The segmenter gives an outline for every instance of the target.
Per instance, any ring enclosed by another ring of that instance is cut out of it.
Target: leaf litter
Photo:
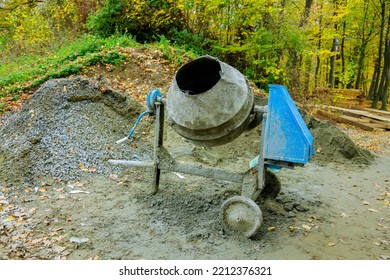
[[[0,254],[0,259],[66,259],[66,256],[70,253],[67,250],[66,243],[63,241],[64,237],[61,233],[61,229],[53,229],[49,232],[41,233],[36,230],[37,225],[43,222],[33,217],[37,212],[36,208],[28,209],[20,206],[19,204],[10,194],[6,193],[3,188],[0,192],[0,242],[7,253]]]

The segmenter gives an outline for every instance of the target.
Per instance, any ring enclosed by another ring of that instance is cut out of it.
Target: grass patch
[[[187,57],[195,58],[197,55],[194,51],[190,50],[186,50],[182,48],[173,45],[171,41],[167,39],[164,35],[163,35],[159,37],[159,41],[152,44],[151,47],[152,47],[161,51],[164,57],[168,60],[170,64],[178,66],[180,66],[185,62],[182,58]]]
[[[112,64],[119,67],[124,58],[119,49],[122,47],[135,47],[140,45],[132,38],[127,36],[101,38],[90,35],[85,35],[75,40],[64,44],[55,48],[48,48],[44,55],[33,54],[23,55],[11,60],[6,58],[0,58],[0,98],[28,90],[41,84],[49,79],[65,77],[70,75],[79,73],[84,67],[92,66],[98,63],[105,64]]]

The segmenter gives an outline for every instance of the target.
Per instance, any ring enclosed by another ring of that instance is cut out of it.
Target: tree
[[[389,44],[390,16],[390,12],[385,13],[387,12],[386,5],[387,0],[380,0],[380,17],[381,21],[380,30],[380,35],[378,51],[378,57],[375,66],[372,82],[370,89],[370,93],[369,97],[373,98],[372,108],[377,108],[377,104],[380,99],[382,102],[381,110],[386,110],[387,105],[389,82],[389,63],[390,65],[389,56]],[[381,66],[382,62],[383,44],[384,46],[384,55],[383,70]],[[387,25],[387,29],[385,28],[386,17],[388,21]]]

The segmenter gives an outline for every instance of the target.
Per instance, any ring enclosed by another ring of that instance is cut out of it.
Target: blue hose
[[[144,112],[139,115],[133,127],[130,131],[127,136],[127,138],[130,138],[132,135],[136,127],[140,121],[146,114],[150,114],[151,112],[152,111],[148,110]]]
[[[134,125],[126,137],[117,141],[116,143],[118,144],[123,142],[131,137],[135,130],[138,124],[143,117],[147,114],[153,116],[155,112],[155,102],[156,102],[158,98],[162,98],[162,96],[161,92],[157,89],[153,89],[148,93],[146,101],[147,102],[148,110],[140,114],[137,119]]]

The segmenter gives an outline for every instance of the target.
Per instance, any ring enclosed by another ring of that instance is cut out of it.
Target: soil
[[[241,192],[241,184],[183,174],[163,172],[158,194],[152,195],[152,170],[146,168],[113,166],[107,163],[107,159],[151,160],[154,137],[154,121],[151,116],[140,122],[132,139],[120,145],[114,143],[125,136],[145,107],[128,93],[114,89],[112,75],[120,75],[119,69],[99,72],[107,79],[95,78],[96,69],[84,74],[93,78],[77,77],[49,81],[39,89],[20,111],[3,117],[3,123],[0,127],[0,259],[274,259],[370,259],[390,259],[390,182],[388,145],[371,152],[359,146],[358,131],[353,130],[353,140],[347,134],[352,128],[340,127],[318,120],[301,112],[314,137],[316,154],[307,165],[293,169],[283,169],[276,174],[281,184],[281,191],[275,199],[260,197],[256,202],[262,210],[264,222],[259,233],[250,239],[224,232],[220,219],[220,207],[225,200]],[[203,148],[194,146],[173,132],[167,124],[164,145],[176,160],[194,164],[201,164],[239,172],[246,171],[249,163],[258,153],[261,126],[247,132],[229,144],[213,148]],[[147,66],[170,70],[158,55],[145,55],[146,51],[142,50]],[[167,76],[155,75],[150,85],[163,84],[162,91],[169,87]],[[127,63],[127,80],[138,71],[139,64]],[[377,146],[388,139],[388,132],[375,136]]]

